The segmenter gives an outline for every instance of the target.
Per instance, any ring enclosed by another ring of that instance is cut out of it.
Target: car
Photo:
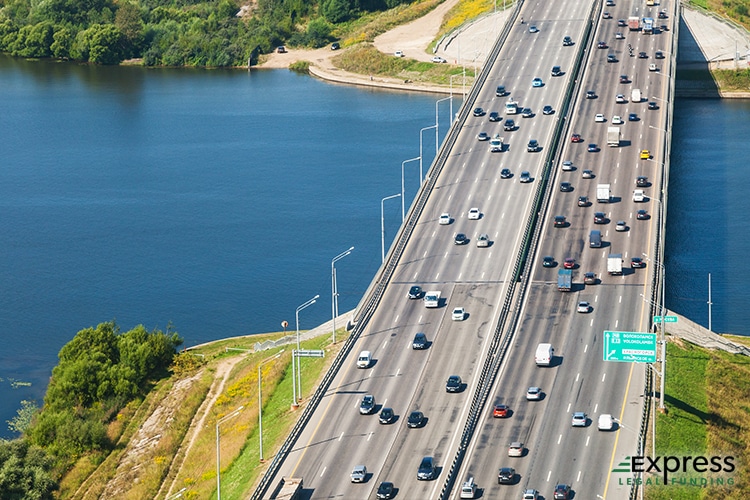
[[[477,237],[476,244],[477,247],[488,247],[490,242],[489,238],[489,234],[483,233]]]
[[[481,133],[477,134],[477,140],[480,141],[488,141],[490,137],[488,133],[484,132],[479,132]]]
[[[628,121],[638,121],[638,117],[636,113],[629,113],[628,116]]]
[[[563,263],[563,267],[566,269],[574,269],[576,265],[575,259],[573,258],[568,257],[567,259],[566,257]]]
[[[508,168],[503,168],[500,173],[500,177],[503,179],[507,179],[512,177],[512,173],[510,169]]]
[[[664,10],[663,10],[659,12],[657,16],[658,19],[667,19],[668,17],[667,12]]]
[[[502,120],[502,117],[498,114],[500,113],[496,112],[492,111],[494,112],[490,112],[488,120],[491,122],[498,122]]]
[[[632,257],[631,260],[631,268],[636,269],[640,268],[644,268],[646,267],[646,263],[645,262],[642,258],[638,257]]]
[[[396,51],[394,53],[395,58],[396,57],[403,57],[406,55],[400,50]]]
[[[599,41],[597,44],[597,48],[600,49],[606,49],[608,48],[607,44],[603,41]]]
[[[591,272],[586,272],[584,275],[584,284],[589,285],[593,285],[597,283],[597,277],[595,273]]]
[[[595,91],[591,90],[587,90],[586,93],[586,99],[593,99],[597,98]]]
[[[562,162],[561,167],[563,171],[573,171],[575,170],[575,166],[573,165],[572,161],[568,160],[566,160]]]
[[[543,267],[553,267],[555,264],[554,257],[552,256],[545,256],[542,263]]]
[[[626,27],[627,25],[627,21],[626,23],[625,19],[618,19],[617,23],[618,27]]]
[[[616,55],[612,53],[611,53],[607,55],[607,62],[610,63],[614,63],[618,62]]]
[[[417,473],[417,480],[431,480],[435,478],[436,471],[436,467],[434,462],[434,458],[430,456],[425,456],[421,461]]]
[[[407,428],[417,428],[423,425],[424,418],[424,414],[420,411],[412,411],[409,415],[407,421]]]
[[[630,83],[629,76],[624,74],[619,76],[619,83],[624,84]]]
[[[532,80],[532,87],[542,87],[543,85],[543,81],[541,78],[537,77]]]
[[[541,149],[540,148],[538,141],[535,139],[530,139],[527,145],[527,152],[537,152]]]
[[[533,179],[531,177],[529,172],[527,171],[522,171],[519,178],[519,182],[522,183],[531,183]]]
[[[461,392],[460,391],[462,387],[462,380],[460,376],[456,375],[452,375],[447,379],[446,386],[446,392],[453,393]]]
[[[619,115],[614,115],[611,121],[611,123],[617,125],[622,124],[624,123],[622,119]]]
[[[638,54],[638,58],[641,59],[647,59],[648,57],[647,53],[643,51],[640,51]]]
[[[505,124],[504,122],[503,127],[504,131],[513,131],[515,128],[515,123],[513,119],[506,119]]]
[[[607,220],[606,215],[604,212],[595,212],[594,215],[594,224],[605,224]]]
[[[583,139],[580,134],[574,133],[571,137],[571,142],[576,143],[584,142],[583,141]]]
[[[563,192],[568,192],[573,191],[573,187],[571,183],[569,182],[561,182],[560,187],[560,191]]]
[[[331,45],[331,50],[339,50],[340,48],[340,43],[338,42],[333,42]]]
[[[484,116],[485,114],[484,108],[478,107],[473,110],[473,115],[476,117]]]
[[[365,482],[367,475],[367,470],[365,465],[356,465],[353,469],[350,475],[352,483],[358,483]]]
[[[498,97],[502,97],[508,94],[508,93],[504,85],[498,85],[496,88],[496,90],[495,95]]]
[[[598,422],[597,426],[598,430],[602,431],[606,431],[613,430],[614,426],[614,417],[610,414],[601,414],[598,418]]]
[[[408,292],[408,298],[411,299],[420,299],[423,295],[423,291],[421,287],[416,285],[412,285],[414,286],[411,286]]]
[[[425,333],[421,332],[417,332],[413,340],[412,347],[415,350],[422,350],[427,348],[428,342]]]
[[[604,11],[602,15],[603,19],[612,19],[612,18],[611,14],[607,11]]]
[[[648,103],[647,108],[650,110],[657,110],[658,108],[657,102],[651,101],[649,102]]]
[[[379,424],[388,424],[393,422],[395,418],[395,414],[393,409],[389,407],[383,407],[379,415]]]
[[[432,60],[433,63],[446,63],[447,61],[447,60],[440,56],[433,56],[431,60]]]
[[[664,54],[661,50],[657,50],[654,55],[655,59],[664,59]]]
[[[598,146],[594,143],[590,143],[587,148],[587,151],[590,152],[598,152],[599,150]]]
[[[543,111],[543,115],[550,115],[554,113],[554,110],[552,106],[550,105],[544,105],[543,108],[542,113]]]
[[[465,309],[462,307],[457,307],[453,309],[452,314],[452,320],[455,321],[463,321],[465,317]]]
[[[515,480],[515,469],[511,467],[501,467],[498,472],[498,484],[513,484]]]
[[[566,217],[561,215],[555,215],[553,221],[553,226],[556,227],[565,227],[567,224]]]
[[[640,159],[650,159],[651,155],[650,156],[650,151],[646,149],[644,149],[640,151]]]
[[[534,25],[530,25],[529,28],[529,32],[532,33],[538,33],[539,31],[539,29]]]
[[[439,220],[439,224],[442,225],[447,225],[451,223],[451,217],[449,213],[445,212],[440,215]]]
[[[578,207],[586,207],[590,204],[589,200],[587,196],[579,196],[577,202]]]
[[[660,30],[664,32],[669,31],[669,29],[668,25],[664,24],[661,24],[659,28]]]
[[[377,490],[376,495],[378,500],[388,500],[393,498],[394,489],[394,483],[385,481],[381,482]]]
[[[481,214],[479,209],[474,207],[475,208],[470,208],[467,218],[470,220],[477,220],[479,219]]]
[[[554,65],[551,70],[551,75],[554,77],[563,75],[563,73],[560,66]]]
[[[576,311],[579,313],[586,313],[590,312],[590,306],[589,302],[585,301],[579,301],[577,305]]]
[[[526,395],[526,399],[532,401],[534,401],[541,400],[543,395],[541,388],[536,386],[532,386],[527,389]]]
[[[636,215],[636,219],[639,220],[648,220],[649,216],[648,212],[644,209],[641,209],[637,211]]]
[[[532,109],[527,107],[522,109],[521,114],[522,118],[530,118],[534,116]]]
[[[641,187],[648,187],[650,184],[647,176],[637,176],[635,182],[636,186]]]
[[[573,42],[570,36],[564,36],[562,43],[563,46],[569,46],[573,45]]]
[[[524,447],[522,442],[511,442],[508,449],[508,457],[522,457],[524,454]]]
[[[359,408],[359,413],[364,415],[368,415],[373,413],[376,409],[376,405],[374,396],[370,394],[364,395]]]
[[[473,477],[469,477],[463,484],[462,482],[459,498],[462,499],[474,499],[476,495],[476,491],[477,489],[476,484]]]
[[[595,122],[605,122],[606,120],[603,114],[596,114],[595,117]]]
[[[618,232],[624,232],[628,230],[627,226],[626,221],[622,220],[618,220],[616,223],[615,230]]]
[[[588,169],[584,169],[582,172],[582,178],[587,179],[591,179],[595,177],[593,171]]]
[[[627,101],[624,95],[622,94],[617,94],[616,97],[616,103],[622,104],[623,103],[627,103]]]
[[[276,50],[277,53],[287,53],[287,50],[285,46],[281,45],[277,47]]]
[[[616,32],[615,35],[615,39],[623,39],[625,38],[624,34],[620,32]]]
[[[468,239],[466,235],[463,233],[456,233],[454,236],[454,244],[459,245],[463,245],[467,243],[468,243]]]
[[[526,489],[523,491],[522,498],[524,500],[538,500],[538,491],[534,489]]]
[[[652,72],[658,71],[658,69],[655,63],[650,63],[648,69],[651,73]]]
[[[644,190],[640,189],[637,189],[633,191],[633,201],[636,202],[645,202],[647,198],[646,197]]]
[[[566,484],[557,484],[554,489],[553,496],[554,500],[570,500],[571,487]]]
[[[493,406],[493,418],[505,418],[509,416],[509,412],[510,410],[508,406],[503,404],[497,404]]]

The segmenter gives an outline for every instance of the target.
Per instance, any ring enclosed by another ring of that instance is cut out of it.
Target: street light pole
[[[436,100],[436,105],[436,129],[435,133],[436,137],[436,144],[435,153],[436,158],[439,150],[439,118],[438,107],[439,103],[446,100],[450,100],[450,111],[452,115],[452,93],[450,96]],[[420,154],[422,154],[421,152],[420,150]]]
[[[301,349],[300,344],[299,319],[299,312],[304,309],[314,304],[319,297],[319,294],[297,307],[295,314],[296,320],[296,329],[297,351],[298,353]],[[294,405],[298,406],[299,401],[302,399],[301,394],[301,379],[300,356],[297,354],[297,365],[296,369],[297,383],[297,390],[295,398]]]
[[[349,249],[333,258],[331,262],[332,288],[332,320],[333,324],[332,343],[335,344],[336,340],[336,317],[338,314],[338,304],[337,279],[336,275],[335,262],[349,255],[354,248],[352,245]]]
[[[220,439],[219,428],[221,424],[227,420],[236,416],[244,409],[244,405],[238,408],[231,413],[218,420],[216,424],[216,450],[217,494],[217,500],[221,500],[221,493],[220,470]]]
[[[410,162],[420,160],[421,162],[421,157],[414,157],[416,158],[409,159],[402,162],[401,183],[401,194],[402,216],[402,223],[405,218],[405,195],[404,174],[405,164]]]
[[[258,400],[259,422],[259,458],[260,462],[263,462],[263,438],[262,415],[263,402],[262,401],[262,382],[261,384],[262,376],[261,369],[263,365],[280,357],[284,350],[281,350],[276,354],[262,361],[258,366]]]
[[[436,125],[429,126],[421,129],[420,132],[420,150],[419,148],[420,154],[419,158],[420,166],[420,186],[422,185],[423,179],[423,131],[435,128],[436,132],[436,142],[437,140],[437,122]],[[436,143],[436,157],[437,155],[437,141]]]
[[[384,201],[398,197],[402,194],[398,193],[381,199],[381,263],[383,263],[385,254],[384,245],[385,230],[384,227]]]

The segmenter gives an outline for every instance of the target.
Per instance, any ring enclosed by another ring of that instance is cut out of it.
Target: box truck
[[[608,274],[613,275],[622,275],[622,254],[609,254],[607,261]]]
[[[611,198],[610,184],[598,184],[596,190],[597,198],[597,202],[604,203],[609,203]]]
[[[607,132],[607,142],[608,146],[613,147],[619,147],[620,143],[620,131],[619,127],[614,126],[608,127]]]
[[[560,269],[558,272],[558,290],[562,292],[567,292],[571,291],[572,285],[572,270],[568,269]]]

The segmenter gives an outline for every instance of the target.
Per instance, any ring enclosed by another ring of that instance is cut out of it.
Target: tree
[[[58,489],[58,485],[51,475],[52,460],[44,451],[38,447],[30,445],[26,440],[0,441],[0,498],[7,500],[24,500],[28,499],[43,500],[50,500],[54,498],[52,493]]]
[[[132,3],[122,3],[118,9],[115,16],[115,25],[123,35],[126,57],[130,57],[140,53],[144,39],[144,26],[139,7]]]
[[[50,48],[53,56],[57,58],[66,58],[70,57],[70,53],[74,38],[73,34],[67,28],[62,28],[55,32],[53,36],[53,42]]]
[[[322,14],[327,20],[333,23],[339,23],[344,22],[350,19],[352,6],[350,0],[326,0],[321,7]]]
[[[17,416],[8,421],[8,426],[9,430],[20,433],[24,433],[30,425],[34,415],[39,409],[34,401],[22,400],[21,403],[21,407],[17,411]]]
[[[307,29],[307,36],[308,44],[316,48],[322,47],[328,43],[331,29],[331,27],[325,19],[321,18],[317,18],[309,22]]]

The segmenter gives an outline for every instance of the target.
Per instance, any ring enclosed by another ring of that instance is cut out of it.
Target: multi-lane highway
[[[373,498],[380,481],[394,482],[399,498],[437,498],[454,456],[513,275],[513,268],[556,127],[585,136],[582,144],[565,143],[560,159],[571,159],[578,169],[563,173],[555,163],[551,184],[553,190],[526,298],[518,312],[521,320],[496,382],[490,403],[506,403],[513,409],[509,419],[493,419],[488,406],[457,479],[473,476],[487,499],[519,495],[522,487],[536,488],[549,497],[556,480],[573,485],[581,499],[606,494],[610,461],[619,440],[632,452],[639,425],[643,369],[626,364],[604,364],[601,360],[601,330],[643,330],[649,326],[642,295],[649,280],[645,269],[614,278],[606,277],[606,254],[615,249],[628,259],[651,249],[651,221],[636,221],[631,196],[635,175],[658,176],[659,163],[638,159],[638,149],[657,147],[647,143],[652,127],[664,127],[660,110],[646,111],[646,103],[615,104],[614,94],[639,84],[646,96],[662,96],[667,78],[644,70],[653,59],[630,58],[621,48],[629,43],[652,56],[665,36],[644,37],[613,24],[630,14],[630,5],[608,7],[615,20],[601,23],[594,37],[608,41],[621,62],[605,63],[609,50],[588,48],[583,42],[593,5],[564,0],[552,9],[544,2],[527,2],[517,18],[472,107],[482,107],[487,114],[467,117],[437,179],[383,297],[313,415],[275,475],[303,477],[307,498]],[[583,429],[570,429],[570,412],[612,413],[621,421],[617,432],[597,435],[595,424]],[[567,256],[577,259],[574,291],[563,294],[554,286],[557,268],[541,268],[541,256],[550,254],[560,262]],[[587,70],[567,127],[560,113],[576,59],[586,50]],[[614,232],[614,222],[601,226],[605,248],[589,250],[587,240],[595,209],[607,212],[611,220],[627,220],[630,231]],[[607,148],[604,133],[613,114],[626,115],[636,111],[641,120],[622,124],[623,148]],[[496,96],[496,86],[503,85],[520,106],[531,108],[533,117],[512,116],[518,127],[504,132],[506,96]],[[616,203],[578,208],[577,196],[585,195],[595,200],[594,185],[604,180],[612,185]],[[392,407],[398,418],[391,424],[379,424],[377,414],[361,415],[358,408],[365,393],[374,395],[378,409]],[[412,285],[442,292],[441,307],[433,309],[405,296]],[[532,360],[537,342],[553,342],[557,357],[553,368],[537,368]],[[423,456],[434,456],[438,468],[435,481],[417,481],[417,468]],[[518,471],[516,486],[497,486],[497,468],[508,464]],[[488,142],[476,140],[480,132],[504,137],[505,152],[490,153]],[[507,443],[519,440],[526,444],[526,456],[507,460]],[[453,374],[461,376],[466,387],[459,393],[446,393],[445,382]],[[369,472],[365,483],[351,483],[349,475],[354,465],[365,465]],[[373,352],[374,362],[368,369],[356,368],[356,355],[364,349]],[[529,385],[540,385],[546,395],[540,402],[527,402],[524,395]],[[405,421],[412,410],[422,411],[426,418],[421,428],[408,428]],[[425,332],[429,341],[427,350],[413,350],[412,340],[416,332]],[[581,274],[590,270],[601,276],[601,284],[583,287]],[[565,214],[571,226],[552,229],[551,216]],[[592,313],[575,314],[577,300],[592,302]],[[450,319],[454,307],[466,308],[463,322]],[[476,247],[477,237],[488,233],[492,244],[485,248]],[[542,152],[526,152],[530,139],[539,140]],[[573,184],[573,192],[559,192],[555,187],[564,180]],[[631,84],[615,83],[622,72],[633,75]],[[478,220],[468,220],[467,213],[474,206],[482,213]],[[468,244],[454,244],[455,233],[466,233]],[[615,47],[614,32],[619,29],[628,36]],[[534,182],[520,183],[520,171],[529,171]],[[451,225],[438,224],[440,214],[451,213]],[[595,170],[595,179],[581,179],[582,169]],[[588,142],[599,143],[600,152],[586,153]],[[488,114],[499,111],[504,120],[490,123]],[[582,97],[590,87],[598,91],[596,100]],[[595,113],[604,113],[608,123],[594,123]],[[563,75],[552,77],[551,67],[560,65]],[[514,176],[502,180],[501,169],[509,168]],[[534,77],[543,79],[542,87],[531,87]],[[548,104],[556,111],[545,116],[541,111]],[[564,36],[571,36],[573,45],[562,45]]]

